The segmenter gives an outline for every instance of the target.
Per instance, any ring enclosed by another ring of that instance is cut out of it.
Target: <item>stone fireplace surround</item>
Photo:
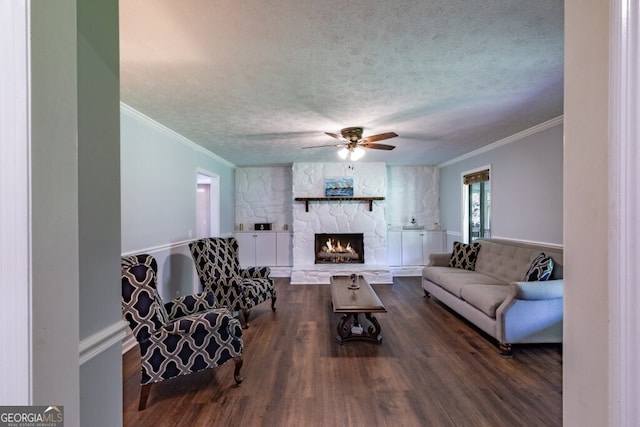
[[[292,168],[293,224],[293,265],[291,275],[291,284],[328,284],[330,276],[355,273],[363,274],[371,283],[392,283],[392,275],[388,268],[386,240],[387,228],[385,212],[385,201],[374,201],[370,212],[368,203],[345,201],[330,201],[311,203],[307,213],[304,203],[295,201],[295,197],[324,197],[324,186],[325,178],[354,177],[354,197],[387,197],[387,172],[385,163],[345,163],[295,163]],[[315,264],[315,233],[363,233],[364,247],[364,264]]]

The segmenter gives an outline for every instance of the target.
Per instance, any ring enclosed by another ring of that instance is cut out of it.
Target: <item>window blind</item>
[[[470,185],[472,184],[490,180],[490,173],[489,169],[474,172],[463,176],[463,181],[464,185]]]

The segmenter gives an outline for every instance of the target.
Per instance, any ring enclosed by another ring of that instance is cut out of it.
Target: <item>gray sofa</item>
[[[511,354],[511,344],[524,343],[561,343],[563,330],[563,282],[562,275],[563,253],[561,249],[498,239],[477,239],[480,248],[473,271],[449,267],[450,254],[432,254],[428,265],[423,269],[422,286],[426,296],[433,296],[465,318],[492,337],[496,339],[503,354]],[[542,252],[551,257],[554,262],[553,271],[548,281],[522,281],[532,261]]]

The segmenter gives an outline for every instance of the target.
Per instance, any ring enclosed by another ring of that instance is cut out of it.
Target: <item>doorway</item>
[[[219,176],[208,172],[198,171],[197,175],[196,206],[196,238],[214,237],[219,236],[220,228],[220,209],[219,205],[220,201],[219,188]]]

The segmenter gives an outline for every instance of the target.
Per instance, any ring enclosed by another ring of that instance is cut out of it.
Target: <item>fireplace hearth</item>
[[[333,264],[356,263],[364,263],[364,248],[363,233],[317,233],[315,236],[315,264]]]

